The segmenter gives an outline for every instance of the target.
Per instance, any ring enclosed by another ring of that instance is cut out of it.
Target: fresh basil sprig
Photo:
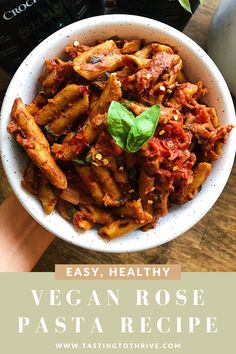
[[[181,6],[187,11],[191,13],[192,13],[191,4],[190,5],[190,0],[178,0]],[[204,0],[199,0],[200,4],[202,5]]]
[[[139,116],[135,117],[132,112],[126,109],[123,105],[116,101],[112,101],[109,108],[108,113],[108,130],[111,135],[117,144],[124,150],[131,153],[135,153],[152,137],[155,132],[158,122],[160,114],[160,107],[158,104],[151,107],[146,110],[141,114]]]

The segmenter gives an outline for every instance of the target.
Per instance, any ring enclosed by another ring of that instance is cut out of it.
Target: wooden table
[[[143,264],[154,263],[182,263],[182,271],[236,271],[236,180],[236,164],[235,162],[231,176],[224,191],[214,206],[206,216],[196,225],[192,229],[185,233],[180,237],[169,243],[157,248],[142,252],[119,254],[104,254],[82,249],[67,243],[57,238],[53,242],[35,267],[33,271],[54,271],[54,265],[57,263],[88,263],[92,264],[99,263],[139,263]],[[218,3],[218,0],[206,0],[204,5],[199,8],[185,29],[185,33],[205,48],[207,31],[212,15]],[[0,175],[1,179],[0,190],[0,203],[9,195],[11,191],[1,166],[0,167]]]

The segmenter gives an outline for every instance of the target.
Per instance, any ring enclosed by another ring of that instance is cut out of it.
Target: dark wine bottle
[[[17,68],[29,52],[45,38],[52,33],[65,26],[75,21],[104,13],[104,0],[17,0],[0,0],[0,65],[6,72],[13,74]]]
[[[130,14],[142,16],[147,17],[163,22],[172,26],[180,30],[183,30],[187,23],[191,19],[192,14],[184,9],[181,5],[179,0],[120,0],[116,0],[117,6],[117,12],[120,13]],[[190,3],[193,14],[200,4],[199,0],[190,0]]]

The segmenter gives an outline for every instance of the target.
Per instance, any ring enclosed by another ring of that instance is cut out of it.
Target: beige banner
[[[103,354],[167,353],[172,354],[235,354],[236,282],[236,273],[182,273],[181,280],[175,281],[158,280],[152,281],[143,280],[125,281],[118,280],[106,281],[82,280],[78,282],[66,280],[56,280],[54,273],[0,273],[1,286],[0,299],[0,331],[1,335],[0,354],[68,354],[79,353],[84,354],[97,352]]]
[[[170,264],[164,265],[148,265],[142,264],[132,265],[127,264],[123,265],[119,264],[103,264],[105,265],[97,264],[92,265],[74,264],[60,264],[55,266],[55,279],[60,280],[64,279],[71,280],[79,280],[77,279],[86,280],[139,280],[143,279],[150,280],[157,280],[155,279],[164,280],[173,280],[181,278],[181,265],[174,265]]]

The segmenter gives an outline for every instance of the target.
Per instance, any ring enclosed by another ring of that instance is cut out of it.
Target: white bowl
[[[222,191],[227,181],[232,167],[235,152],[236,128],[232,131],[226,145],[223,148],[223,156],[214,163],[213,171],[203,186],[201,190],[193,200],[181,206],[177,206],[171,209],[168,215],[161,219],[156,228],[146,232],[134,231],[123,237],[107,242],[102,240],[94,229],[79,233],[70,223],[66,221],[55,211],[51,215],[46,216],[38,200],[21,187],[22,176],[26,162],[26,158],[12,136],[7,133],[7,127],[10,117],[11,108],[14,100],[17,96],[21,97],[26,104],[32,100],[37,91],[37,80],[43,68],[44,59],[62,55],[64,46],[76,40],[88,44],[93,44],[96,39],[106,39],[115,35],[125,38],[142,38],[148,41],[156,41],[174,46],[183,60],[186,73],[191,81],[203,80],[204,85],[209,88],[209,93],[204,100],[207,104],[216,108],[221,124],[235,123],[235,112],[230,93],[222,76],[213,62],[199,46],[189,38],[180,32],[162,23],[142,17],[127,15],[105,15],[80,21],[63,28],[46,39],[33,50],[18,69],[11,82],[7,91],[2,108],[1,119],[1,144],[3,165],[12,188],[21,203],[37,222],[54,234],[66,241],[85,248],[105,252],[130,252],[143,250],[158,246],[172,240],[189,229],[201,219],[213,205]]]

